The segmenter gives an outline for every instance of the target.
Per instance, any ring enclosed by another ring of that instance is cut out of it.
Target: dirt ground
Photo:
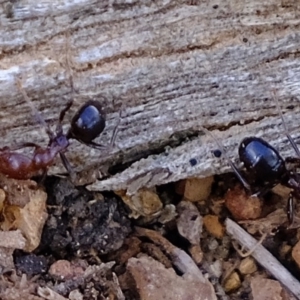
[[[33,182],[1,179],[0,220],[1,224],[0,245],[0,298],[4,300],[15,299],[155,299],[298,299],[297,291],[290,289],[290,283],[282,282],[273,271],[268,269],[267,256],[255,252],[262,248],[276,258],[279,266],[288,270],[297,279],[300,275],[300,251],[297,209],[293,225],[287,224],[286,203],[289,191],[281,186],[265,195],[263,200],[248,195],[239,185],[234,175],[230,173],[225,175],[202,179],[194,178],[150,189],[142,189],[135,195],[128,196],[125,191],[101,193],[88,192],[84,187],[74,187],[68,179],[49,177],[40,185]],[[241,249],[241,236],[230,234],[228,217],[257,240],[251,249]]]

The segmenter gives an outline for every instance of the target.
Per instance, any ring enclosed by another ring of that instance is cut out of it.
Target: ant
[[[26,94],[23,90],[18,81],[18,86],[22,93],[24,98],[31,106],[39,122],[44,126],[49,137],[48,147],[44,148],[34,143],[25,143],[11,147],[5,147],[0,149],[0,172],[8,177],[16,179],[28,179],[36,175],[45,174],[48,167],[52,165],[57,155],[60,155],[63,165],[72,177],[73,171],[64,153],[68,149],[70,139],[75,139],[88,146],[101,150],[107,147],[92,141],[101,134],[105,127],[106,116],[102,109],[102,105],[97,100],[89,100],[82,106],[72,118],[70,128],[66,134],[62,130],[62,122],[67,111],[71,108],[73,101],[69,101],[64,109],[60,113],[58,122],[55,133],[49,127],[39,113],[33,106]],[[14,151],[27,147],[33,147],[34,151],[32,157]],[[116,127],[115,129],[110,144],[113,145],[116,135]]]
[[[289,195],[287,206],[287,217],[290,225],[292,225],[294,218],[294,198],[300,199],[300,176],[296,173],[285,166],[289,163],[300,164],[300,151],[292,138],[288,132],[284,118],[280,108],[278,100],[274,91],[273,98],[279,110],[283,126],[287,137],[298,157],[289,157],[284,160],[276,149],[267,142],[261,138],[255,137],[247,137],[242,140],[238,148],[239,158],[248,172],[255,180],[254,184],[258,187],[254,193],[257,196],[262,196],[279,183],[292,189]],[[235,174],[244,187],[253,194],[253,188],[242,175],[238,169],[228,157],[221,144],[213,137],[213,138],[218,145]]]

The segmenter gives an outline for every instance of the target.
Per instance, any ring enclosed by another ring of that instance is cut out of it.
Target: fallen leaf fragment
[[[155,300],[159,299],[170,300],[192,300],[217,299],[210,285],[198,280],[195,278],[178,276],[173,269],[166,269],[162,264],[147,256],[141,256],[143,257],[129,259],[127,266],[127,270],[131,273],[136,283],[137,288],[142,300]]]

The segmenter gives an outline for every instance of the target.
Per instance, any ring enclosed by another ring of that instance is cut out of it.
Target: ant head
[[[90,142],[101,134],[105,127],[105,120],[106,116],[102,109],[102,105],[98,101],[90,100],[83,105],[73,117],[71,123],[71,127],[68,134],[68,138],[73,138],[83,142],[84,143],[89,144]]]

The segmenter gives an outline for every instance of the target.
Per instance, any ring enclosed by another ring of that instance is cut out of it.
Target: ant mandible
[[[287,169],[286,164],[289,163],[300,164],[300,151],[292,138],[288,132],[287,127],[280,108],[276,94],[274,91],[273,97],[279,111],[286,136],[294,149],[298,157],[289,157],[284,160],[276,149],[274,148],[267,142],[261,138],[255,137],[247,137],[243,139],[238,148],[239,158],[249,173],[254,179],[257,187],[254,193],[257,196],[262,196],[276,185],[280,183],[285,186],[291,188],[287,204],[287,215],[289,223],[292,224],[294,219],[294,198],[300,199],[300,177],[297,173]],[[252,193],[253,193],[253,188],[242,175],[238,169],[228,157],[221,144],[213,137],[221,149],[234,172],[239,180],[246,189]]]
[[[88,146],[101,150],[108,147],[92,141],[101,134],[105,127],[106,116],[99,101],[93,100],[87,101],[77,112],[72,119],[70,128],[66,134],[63,132],[62,123],[66,113],[72,107],[73,100],[69,101],[64,109],[60,113],[58,122],[55,133],[51,129],[34,106],[21,86],[20,80],[16,82],[25,100],[31,107],[38,121],[44,126],[49,137],[49,142],[46,148],[41,147],[34,143],[25,143],[11,147],[5,147],[0,149],[0,172],[8,177],[16,179],[28,179],[36,175],[45,174],[48,168],[53,164],[54,160],[58,154],[60,155],[63,165],[72,177],[74,174],[70,164],[64,154],[68,147],[70,139],[75,139]],[[15,151],[26,147],[33,147],[34,151],[32,157]],[[115,139],[118,123],[115,128],[110,144],[113,145]]]

